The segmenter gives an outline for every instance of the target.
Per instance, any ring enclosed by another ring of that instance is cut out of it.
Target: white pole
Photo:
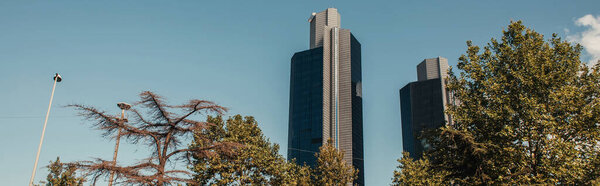
[[[38,163],[40,153],[43,141],[46,128],[49,115],[53,99],[54,92],[57,81],[60,81],[60,77],[57,73],[56,76],[54,78],[54,82],[53,86],[50,100],[43,128],[38,149],[34,166],[30,180],[29,185],[30,186],[34,185],[33,184],[34,179]]]

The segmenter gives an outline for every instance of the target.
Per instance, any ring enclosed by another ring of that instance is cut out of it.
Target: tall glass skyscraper
[[[411,157],[416,158],[421,158],[423,151],[427,148],[427,143],[419,138],[424,130],[437,128],[444,125],[447,122],[451,124],[452,122],[451,118],[444,113],[447,104],[455,104],[450,93],[445,88],[445,79],[447,76],[448,64],[447,59],[440,57],[423,60],[417,67],[417,71],[418,81],[409,83],[400,90],[402,129],[403,150],[409,152]]]
[[[340,28],[340,15],[334,7],[318,13],[313,13],[309,19],[310,27],[310,49],[295,53],[291,60],[290,95],[288,144],[288,159],[296,159],[297,163],[301,164],[305,163],[312,166],[316,165],[316,158],[314,154],[319,151],[319,147],[331,140],[333,145],[344,153],[344,160],[359,170],[359,177],[354,183],[364,185],[362,94],[361,86],[362,82],[361,71],[361,47],[359,43],[349,30]]]

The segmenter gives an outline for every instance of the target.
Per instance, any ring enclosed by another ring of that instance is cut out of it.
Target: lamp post
[[[117,103],[117,105],[121,110],[121,117],[119,121],[122,125],[125,122],[127,122],[127,120],[124,116],[125,114],[125,110],[129,110],[131,107],[131,105],[123,102],[119,102],[121,103]],[[120,141],[120,137],[122,128],[119,128],[116,140],[116,143],[113,158],[113,166],[116,165],[116,162],[118,151]],[[112,186],[113,182],[113,178],[115,173],[114,171],[111,171],[111,174],[109,178],[109,186]]]
[[[53,84],[51,96],[45,119],[38,149],[35,161],[34,166],[30,180],[29,185],[30,186],[34,185],[33,184],[34,179],[38,163],[40,153],[44,137],[48,119],[52,103],[54,94],[55,87],[57,82],[61,82],[62,80],[61,76],[57,73],[56,73],[53,79],[54,79],[54,84]]]

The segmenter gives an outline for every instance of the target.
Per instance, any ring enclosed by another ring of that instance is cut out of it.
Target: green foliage
[[[207,122],[213,124],[208,129],[196,134],[198,136],[202,135],[204,138],[195,138],[191,146],[194,147],[202,147],[213,142],[231,142],[241,144],[241,147],[235,150],[233,156],[220,154],[215,156],[207,157],[200,157],[194,156],[193,166],[191,169],[194,173],[194,180],[196,184],[201,185],[213,184],[222,185],[295,185],[300,183],[300,181],[306,181],[308,167],[304,166],[299,166],[291,162],[287,162],[284,157],[278,154],[279,146],[271,143],[264,136],[253,117],[247,116],[243,118],[239,115],[235,115],[224,122],[221,116],[213,117],[208,117]]]
[[[467,42],[467,53],[459,58],[458,68],[462,71],[458,77],[450,72],[447,87],[461,104],[449,106],[448,112],[454,121],[453,125],[443,127],[426,136],[432,147],[425,158],[429,161],[419,162],[400,160],[407,165],[395,178],[411,178],[409,174],[421,173],[413,168],[429,167],[436,174],[442,171],[448,171],[443,180],[448,183],[469,185],[496,184],[594,184],[600,177],[600,125],[600,66],[588,67],[580,61],[581,46],[572,44],[562,40],[555,34],[546,42],[542,35],[524,26],[518,21],[510,24],[500,40],[493,39],[481,52],[479,47]]]
[[[82,177],[77,177],[76,172],[77,168],[72,165],[66,165],[60,162],[59,156],[53,163],[52,160],[48,166],[47,166],[50,172],[46,179],[45,186],[63,186],[67,185],[72,186],[83,186],[83,182],[86,180]]]
[[[395,170],[392,185],[398,186],[427,185],[443,185],[443,178],[448,175],[448,172],[443,170],[438,172],[434,171],[430,166],[430,162],[427,158],[416,160],[411,159],[408,152],[403,152],[403,157],[397,161],[401,164],[397,168],[403,171]]]
[[[314,177],[314,185],[322,185],[326,186],[341,185],[345,185],[348,183],[352,183],[353,180],[357,178],[358,174],[358,170],[344,160],[344,156],[342,152],[337,149],[329,142],[327,144],[320,147],[320,152],[315,154],[317,157],[317,167],[315,167],[313,175]]]
[[[343,153],[337,150],[330,144],[321,147],[320,152],[315,154],[318,159],[318,165],[313,169],[306,165],[297,165],[294,161],[288,162],[282,156],[278,154],[279,146],[271,143],[265,138],[253,117],[243,117],[236,114],[225,122],[221,116],[207,117],[207,123],[211,124],[209,128],[196,134],[203,138],[195,138],[190,148],[201,148],[207,144],[218,142],[236,143],[242,146],[234,150],[232,155],[218,154],[211,156],[193,156],[193,165],[191,169],[194,173],[194,185],[319,185],[344,185],[353,181],[359,172],[343,160]]]
[[[309,186],[312,182],[313,181],[311,177],[312,175],[311,171],[313,170],[308,166],[306,165],[301,166],[296,164],[292,162],[292,163],[287,164],[293,167],[291,168],[289,172],[295,180],[295,184],[293,181],[291,185],[305,186]]]

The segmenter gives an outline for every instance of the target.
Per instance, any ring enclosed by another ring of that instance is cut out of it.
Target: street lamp
[[[131,107],[131,105],[123,102],[119,102],[121,103],[117,103],[117,105],[121,110],[121,117],[119,121],[122,125],[124,122],[128,122],[128,120],[124,117],[125,113],[125,110],[129,110]],[[122,128],[120,126],[117,135],[115,148],[113,158],[113,166],[117,164],[116,163],[117,156],[120,140],[120,136]],[[109,186],[112,186],[113,183],[114,171],[111,171],[111,174],[109,178]]]
[[[57,72],[53,78],[54,80],[54,84],[53,84],[51,96],[47,112],[45,119],[38,149],[35,161],[34,166],[30,180],[29,185],[30,186],[34,185],[33,184],[34,179],[36,171],[40,153],[44,137],[48,119],[52,103],[54,94],[55,87],[57,82],[61,82],[62,80],[61,76],[60,76]]]

